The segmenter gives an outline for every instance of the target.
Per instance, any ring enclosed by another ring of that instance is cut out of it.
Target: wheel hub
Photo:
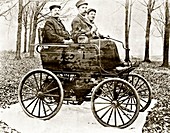
[[[41,99],[45,98],[44,97],[44,93],[41,91],[40,90],[37,94],[37,97]]]
[[[113,100],[111,103],[111,104],[113,107],[117,107],[119,105],[117,100]]]

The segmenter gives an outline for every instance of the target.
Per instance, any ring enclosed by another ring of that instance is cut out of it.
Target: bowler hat
[[[87,10],[87,14],[88,14],[92,11],[94,11],[96,14],[96,10],[92,8],[90,8]]]
[[[88,5],[88,3],[84,0],[79,0],[76,4],[77,9],[78,8],[82,5]]]
[[[59,5],[52,5],[49,7],[50,11],[54,8],[58,8],[61,9],[61,6]]]

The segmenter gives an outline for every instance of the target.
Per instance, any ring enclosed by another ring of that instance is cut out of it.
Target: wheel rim
[[[18,94],[19,101],[25,113],[31,117],[34,117],[39,118],[44,120],[49,119],[55,115],[59,110],[61,107],[63,99],[63,89],[61,84],[58,78],[51,72],[47,70],[43,69],[38,69],[40,70],[34,70],[30,72],[22,79],[20,84],[19,87],[19,96]]]
[[[127,81],[133,85],[137,92],[139,96],[140,102],[140,112],[144,112],[149,106],[150,105],[152,96],[150,95],[152,95],[152,91],[150,86],[148,82],[141,76],[137,74],[129,74],[127,77]]]
[[[125,80],[114,78],[115,79],[110,79],[102,82],[97,86],[93,92],[92,97],[92,111],[95,117],[98,121],[101,124],[105,126],[115,127],[124,128],[132,124],[138,115],[139,113],[139,99],[137,93],[133,87],[127,82]]]

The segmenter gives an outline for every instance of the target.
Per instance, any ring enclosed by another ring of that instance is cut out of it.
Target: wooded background
[[[96,22],[101,32],[105,35],[109,35],[114,38],[123,41],[127,49],[125,52],[121,49],[119,50],[123,54],[126,61],[130,60],[131,56],[142,55],[142,60],[147,62],[151,62],[151,56],[158,55],[162,55],[162,66],[168,67],[169,57],[169,45],[170,19],[169,10],[170,4],[169,0],[104,0],[92,0],[94,1],[87,0],[89,3],[89,7],[94,7],[97,11]],[[48,7],[52,4],[56,3],[61,4],[62,8],[62,18],[69,32],[71,29],[71,22],[77,13],[76,7],[75,6],[76,0],[54,0],[50,2],[46,0],[0,0],[0,13],[1,27],[0,31],[1,39],[0,41],[1,49],[7,45],[8,47],[13,48],[16,52],[16,59],[21,59],[21,52],[28,52],[30,57],[34,57],[34,48],[37,41],[37,31],[39,27],[42,27],[45,20],[49,15],[49,11]]]

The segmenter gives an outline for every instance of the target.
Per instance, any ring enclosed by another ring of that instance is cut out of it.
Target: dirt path
[[[79,133],[77,132],[86,133],[90,133],[94,132],[101,133],[111,133],[115,132],[124,133],[142,133],[142,128],[145,122],[146,117],[148,113],[146,112],[148,111],[142,112],[141,111],[135,122],[130,126],[124,129],[121,129],[104,127],[97,122],[92,113],[90,107],[90,103],[85,103],[80,106],[81,105],[65,105],[63,104],[61,109],[57,115],[51,119],[46,121],[35,119],[28,117],[22,110],[19,104],[16,104],[9,107],[11,108],[5,109],[1,109],[0,112],[0,118],[5,122],[11,127],[22,133],[51,133],[57,132],[58,133]],[[156,101],[154,100],[153,100],[151,105],[148,109],[149,111]]]

